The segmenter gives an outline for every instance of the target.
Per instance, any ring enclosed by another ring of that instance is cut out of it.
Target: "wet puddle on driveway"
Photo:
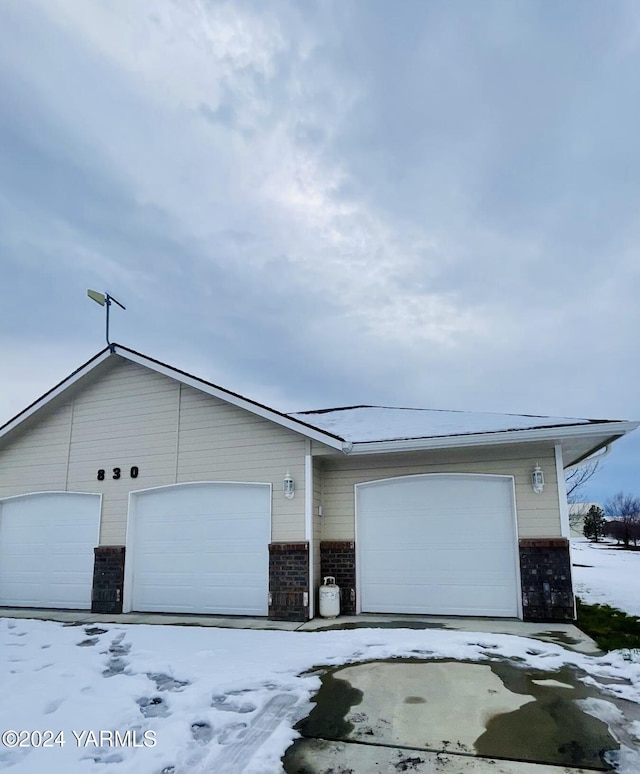
[[[309,740],[327,740],[405,749],[464,757],[475,756],[604,770],[611,770],[604,757],[605,752],[617,750],[619,746],[610,733],[606,724],[583,711],[577,702],[591,697],[604,698],[596,690],[583,684],[574,670],[564,668],[553,673],[520,668],[507,661],[480,663],[395,659],[388,661],[372,662],[330,670],[322,676],[322,687],[314,699],[315,709],[296,726],[304,738],[293,745],[284,760],[285,771],[291,774],[311,770],[302,768],[296,763]]]

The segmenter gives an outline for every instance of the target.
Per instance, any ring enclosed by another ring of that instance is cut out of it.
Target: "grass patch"
[[[592,605],[584,604],[578,597],[577,602],[577,626],[584,632],[596,641],[600,649],[607,651],[618,649],[640,649],[640,618],[628,615],[622,611],[608,605]]]

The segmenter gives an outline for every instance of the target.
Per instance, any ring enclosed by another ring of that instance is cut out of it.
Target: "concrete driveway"
[[[313,712],[297,726],[303,737],[290,748],[285,759],[286,774],[359,774],[404,772],[492,772],[496,774],[546,774],[612,770],[606,756],[615,753],[619,746],[606,724],[586,713],[579,703],[589,698],[601,698],[597,690],[586,687],[569,668],[553,675],[528,671],[509,661],[491,664],[396,659],[339,668],[324,674]],[[596,644],[571,624],[534,625],[513,620],[438,618],[425,619],[401,616],[358,616],[331,622],[316,620],[303,625],[304,629],[346,628],[366,626],[465,629],[527,636],[559,644],[583,653],[597,654]],[[623,702],[627,717],[639,712],[630,702]]]
[[[396,659],[344,667],[325,673],[313,712],[297,726],[303,737],[290,748],[284,761],[287,774],[369,774],[373,772],[489,772],[509,774],[575,772],[611,769],[604,758],[606,752],[619,749],[606,724],[583,711],[580,702],[599,693],[578,680],[578,675],[567,667],[553,675],[525,670],[508,661],[486,664],[445,661],[430,662]]]
[[[545,643],[553,643],[598,658],[597,646],[571,624],[532,624],[514,620],[448,619],[395,616],[363,616],[285,625],[265,620],[137,614],[110,617],[72,612],[32,611],[5,611],[14,617],[53,618],[75,624],[122,623],[171,624],[242,629],[294,629],[305,632],[339,629],[437,629],[517,635],[540,641],[526,646],[533,663],[503,650],[481,634],[477,643],[489,653],[488,661],[465,660],[469,651],[455,649],[431,660],[423,658],[428,651],[408,650],[404,655],[421,654],[418,659],[367,655],[367,639],[362,662],[310,661],[322,682],[311,712],[296,725],[302,736],[285,754],[284,765],[287,774],[370,774],[374,772],[492,772],[496,774],[552,774],[612,769],[609,762],[621,744],[636,749],[625,727],[616,728],[614,719],[605,724],[588,713],[589,702],[603,701],[605,685],[619,679],[582,680],[587,674],[568,664],[550,671],[541,660],[538,671],[531,664],[556,652]],[[606,693],[607,706],[628,720],[640,721],[640,706]],[[258,716],[248,730],[275,733],[275,726],[264,729]],[[248,737],[233,745],[247,755]],[[243,771],[237,760],[224,771]],[[318,652],[329,659],[333,652],[322,647]]]

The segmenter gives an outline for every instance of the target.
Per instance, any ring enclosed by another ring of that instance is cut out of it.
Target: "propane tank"
[[[340,588],[336,585],[334,576],[326,576],[323,580],[323,585],[320,586],[319,593],[319,611],[321,616],[327,618],[334,618],[340,614]]]

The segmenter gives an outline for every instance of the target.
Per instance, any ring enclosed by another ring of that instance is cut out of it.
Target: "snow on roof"
[[[390,407],[364,406],[349,407],[294,413],[287,415],[354,443],[373,442],[451,436],[574,425],[588,424],[598,420],[521,415]]]

